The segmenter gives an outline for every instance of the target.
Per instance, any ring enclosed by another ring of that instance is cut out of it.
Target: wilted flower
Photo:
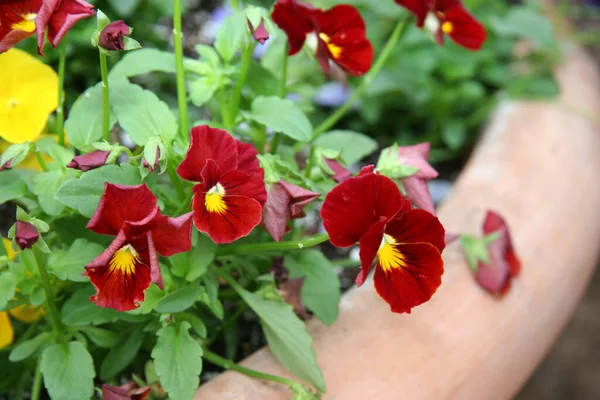
[[[229,243],[249,234],[255,226],[261,222],[262,209],[267,197],[264,182],[264,171],[259,165],[256,149],[251,145],[237,140],[224,130],[212,128],[205,125],[192,128],[190,146],[185,158],[178,167],[177,172],[184,180],[200,182],[193,187],[194,195],[192,205],[194,212],[194,224],[198,230],[209,235],[215,243]]]
[[[182,252],[188,251],[191,247],[191,212],[174,219],[161,214],[155,196],[145,184],[134,186],[123,186],[106,183],[104,192],[97,209],[86,227],[99,234],[116,236],[108,248],[85,267],[84,275],[88,275],[97,292],[91,299],[99,306],[113,308],[119,311],[134,310],[144,299],[144,293],[152,281],[163,289],[163,283],[156,253],[166,257]]]
[[[130,27],[125,24],[123,20],[120,20],[109,23],[100,33],[98,45],[107,50],[116,51],[120,51],[124,50],[124,43],[123,36],[129,36],[131,31]]]
[[[267,194],[267,200],[264,206],[263,215],[263,223],[266,229],[275,241],[280,241],[288,230],[288,222],[292,219],[305,217],[303,208],[311,202],[320,196],[320,194],[282,180],[272,184]]]
[[[109,155],[110,155],[111,151],[94,150],[95,151],[77,156],[76,155],[68,165],[67,163],[67,167],[79,170],[85,172],[99,167],[105,165]]]
[[[265,43],[267,39],[268,40],[270,36],[269,33],[265,27],[264,21],[265,20],[261,18],[260,22],[256,28],[254,27],[249,19],[247,20],[249,28],[254,39],[260,43],[262,45],[266,44]]]
[[[435,35],[439,44],[442,45],[444,41],[444,34],[448,35],[458,44],[470,50],[479,50],[487,37],[485,27],[468,12],[460,0],[395,0],[396,3],[406,8],[417,17],[417,25],[422,28],[428,15],[432,15],[438,22]]]
[[[39,234],[37,229],[33,223],[22,221],[16,221],[16,226],[15,241],[21,250],[32,247],[39,239]]]
[[[102,400],[145,400],[149,396],[151,392],[151,388],[147,386],[142,387],[138,388],[135,382],[132,381],[120,386],[113,386],[105,384],[102,385]]]
[[[418,168],[418,172],[410,176],[402,178],[401,181],[406,193],[406,197],[416,206],[433,214],[435,213],[433,202],[428,187],[427,181],[438,177],[438,173],[427,161],[430,149],[430,143],[426,142],[410,146],[402,146],[398,147],[398,154],[400,163]]]
[[[289,55],[294,55],[302,48],[308,34],[315,33],[317,41],[316,57],[323,69],[329,73],[329,60],[331,59],[349,74],[357,76],[363,75],[370,69],[373,58],[373,49],[371,43],[366,37],[366,26],[359,12],[351,5],[341,4],[325,11],[298,0],[278,0],[274,6],[272,14],[273,21],[285,32],[288,38]]]
[[[361,271],[355,280],[358,286],[363,284],[371,268],[374,259],[377,258],[374,276],[375,289],[384,300],[389,303],[392,311],[400,313],[410,313],[412,308],[429,300],[440,285],[443,272],[443,262],[441,254],[445,246],[444,229],[437,218],[428,212],[417,209],[412,209],[410,201],[403,197],[395,183],[385,176],[373,173],[374,166],[367,166],[356,177],[348,179],[335,187],[326,197],[321,212],[324,227],[329,234],[331,243],[339,247],[350,247],[358,242],[360,246]]]
[[[323,160],[327,166],[333,173],[331,176],[332,179],[339,183],[344,181],[352,176],[352,172],[343,166],[340,162],[335,159],[330,159],[326,157],[323,157]]]

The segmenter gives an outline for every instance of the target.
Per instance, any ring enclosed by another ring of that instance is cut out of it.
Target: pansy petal
[[[3,0],[0,4],[0,53],[7,51],[22,40],[34,34],[36,30],[35,23],[31,18],[35,18],[42,4],[42,0]]]
[[[4,311],[0,311],[0,349],[9,345],[13,342],[14,338],[14,332],[9,316],[8,312]]]
[[[372,225],[369,231],[359,239],[359,253],[361,264],[361,270],[357,276],[355,283],[359,287],[364,283],[371,269],[374,260],[380,247],[383,237],[386,221],[384,220]]]
[[[193,213],[190,212],[175,218],[164,216],[160,216],[151,231],[154,244],[158,253],[164,257],[168,257],[178,253],[190,251],[191,247],[191,230]]]
[[[338,161],[334,159],[329,159],[323,156],[323,159],[327,166],[333,171],[334,175],[331,176],[332,179],[339,183],[343,182],[352,176],[352,172],[345,167]]]
[[[399,265],[384,269],[378,261],[374,275],[374,282],[377,293],[389,304],[392,311],[398,313],[410,313],[412,308],[429,300],[441,284],[441,279],[443,272],[443,261],[440,253],[435,246],[428,243],[411,243],[398,245],[397,249],[401,255],[402,261]]]
[[[303,213],[303,208],[311,202],[321,196],[319,193],[313,192],[304,188],[287,182],[282,180],[279,183],[288,193],[291,196],[292,200],[289,205],[291,214],[293,218],[300,217]]]
[[[430,194],[429,187],[426,180],[413,175],[402,179],[401,181],[405,190],[406,196],[411,202],[415,206],[430,213],[435,215],[435,209],[433,201]]]
[[[223,187],[227,196],[241,196],[254,199],[259,202],[261,206],[264,205],[267,199],[267,195],[264,182],[261,176],[257,174],[248,174],[239,170],[234,170],[223,174],[219,181],[219,182]]]
[[[397,4],[405,8],[413,14],[414,14],[417,19],[417,27],[423,27],[426,18],[429,11],[428,4],[428,0],[394,0]]]
[[[309,4],[296,0],[278,0],[273,7],[273,11],[271,16],[273,20],[287,35],[289,48],[288,54],[293,55],[299,52],[303,45],[306,39],[306,35],[314,30],[315,21],[314,20],[315,8]]]
[[[470,50],[479,50],[485,41],[487,35],[485,27],[478,21],[461,5],[451,8],[445,13],[440,28],[443,32],[448,34],[456,43]]]
[[[429,243],[436,247],[441,254],[445,246],[445,230],[438,218],[426,211],[417,209],[413,209],[391,220],[386,227],[385,233],[395,238],[400,243]]]
[[[236,141],[229,133],[224,130],[210,127],[206,125],[193,127],[190,134],[190,146],[184,159],[178,167],[177,172],[181,178],[190,181],[202,181],[201,174],[207,160],[214,160],[219,169],[223,172],[237,168],[238,158],[237,146]]]
[[[347,247],[356,243],[370,229],[373,224],[382,220],[389,220],[405,207],[406,203],[397,186],[390,178],[377,174],[367,173],[347,180],[334,187],[326,197],[321,210],[321,216],[325,230],[329,233],[331,243],[338,247]]]
[[[38,44],[38,53],[43,56],[44,32],[48,27],[48,40],[55,49],[62,38],[73,26],[79,20],[95,15],[94,7],[90,4],[82,0],[45,0],[36,19],[36,24]]]
[[[147,218],[149,214],[155,212],[156,204],[156,198],[150,189],[144,184],[133,186],[126,186],[106,183],[104,193],[101,198],[97,209],[87,225],[87,228],[99,234],[116,235],[121,229],[125,221],[132,222],[137,222]]]
[[[219,244],[230,243],[242,237],[246,236],[260,223],[262,216],[262,207],[260,203],[252,198],[241,196],[222,196],[223,208],[218,210],[208,211],[206,205],[206,193],[196,191],[194,196],[192,205],[194,212],[194,224],[198,230],[209,235],[214,242]]]
[[[236,143],[238,155],[237,169],[245,172],[250,174],[255,173],[260,174],[264,174],[264,170],[260,166],[257,156],[258,152],[255,147],[251,144],[236,140]]]

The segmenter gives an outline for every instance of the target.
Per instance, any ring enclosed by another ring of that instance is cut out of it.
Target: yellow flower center
[[[140,263],[139,255],[135,249],[129,244],[116,251],[111,260],[109,264],[109,272],[119,272],[126,275],[130,275],[134,274],[136,267],[136,262]]]
[[[385,272],[389,272],[396,268],[400,268],[405,267],[406,263],[405,262],[404,255],[400,252],[396,246],[397,242],[391,235],[384,234],[378,253],[379,263],[382,268]]]
[[[319,33],[319,37],[326,45],[329,51],[334,59],[338,59],[340,56],[342,52],[342,48],[332,43],[330,43],[330,37],[324,33]]]
[[[227,206],[223,198],[225,194],[224,187],[219,183],[218,183],[209,190],[205,196],[205,207],[208,212],[215,213],[223,214],[227,210]]]
[[[20,15],[23,19],[20,21],[11,25],[11,29],[16,30],[24,31],[30,33],[36,31],[35,17],[36,19],[37,14],[30,13],[28,14]]]
[[[454,27],[452,23],[449,21],[447,21],[442,24],[441,29],[445,34],[450,34],[454,31]]]

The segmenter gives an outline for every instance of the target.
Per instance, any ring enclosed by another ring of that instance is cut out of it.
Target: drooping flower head
[[[479,50],[485,41],[487,34],[484,26],[471,15],[466,9],[460,0],[395,0],[396,3],[404,7],[416,16],[417,20],[417,26],[423,27],[426,19],[429,14],[436,18],[439,24],[435,35],[437,42],[442,46],[444,42],[444,35],[448,35],[458,44],[470,50]]]
[[[264,181],[264,171],[259,165],[256,149],[251,145],[235,139],[226,131],[209,127],[205,125],[192,128],[190,146],[185,158],[178,167],[177,172],[184,180],[199,182],[193,187],[194,194],[192,204],[194,215],[194,224],[198,230],[209,235],[215,243],[229,243],[247,235],[261,222],[262,208],[267,199]]]
[[[370,69],[373,58],[373,49],[371,43],[366,37],[366,26],[359,12],[352,6],[345,4],[337,5],[330,9],[325,11],[314,7],[309,4],[296,0],[278,0],[274,7],[272,15],[273,21],[288,35],[289,55],[294,55],[301,49],[309,34],[314,33],[317,39],[316,57],[323,69],[329,73],[329,60],[332,60],[348,73],[357,76],[363,75]]]
[[[356,280],[358,286],[363,284],[372,267],[373,260],[377,258],[374,275],[375,289],[384,300],[389,303],[392,311],[400,313],[410,313],[412,308],[429,300],[440,285],[443,272],[443,261],[440,255],[445,246],[444,237],[444,229],[436,217],[425,211],[411,208],[411,202],[403,197],[397,186],[391,179],[373,172],[374,166],[364,167],[357,176],[349,179],[336,186],[326,197],[321,211],[324,227],[329,234],[331,243],[339,247],[349,247],[359,242],[360,248],[361,270]]]
[[[113,386],[105,384],[102,385],[102,400],[145,400],[149,396],[151,392],[151,388],[147,386],[142,387],[138,388],[135,382],[132,381],[120,386]]]
[[[21,250],[28,249],[32,248],[35,243],[39,240],[39,233],[35,225],[29,222],[21,221],[16,221],[15,241],[18,246]]]
[[[162,289],[163,285],[157,254],[167,257],[182,252],[188,251],[191,247],[191,212],[174,219],[161,214],[155,196],[145,184],[134,186],[125,186],[106,183],[104,193],[94,214],[86,227],[99,234],[116,236],[108,248],[85,267],[84,275],[88,275],[97,292],[91,299],[99,306],[113,308],[119,311],[134,310],[144,299],[144,293],[152,281]]]
[[[43,50],[45,35],[47,31],[49,41],[53,47],[57,46],[65,35],[78,20],[89,17],[95,14],[93,6],[82,0],[1,0],[0,5],[0,53],[7,51],[22,40],[37,33],[38,53],[43,56]]]
[[[111,152],[112,151],[94,150],[92,152],[80,155],[74,157],[70,163],[66,165],[68,169],[69,168],[80,170],[83,172],[86,172],[93,169],[98,168],[106,164],[108,158]]]

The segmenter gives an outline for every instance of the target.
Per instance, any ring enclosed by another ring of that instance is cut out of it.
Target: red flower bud
[[[72,161],[66,166],[69,168],[77,169],[85,172],[97,168],[106,164],[107,159],[111,151],[96,150],[89,153],[81,155],[74,157]]]
[[[8,160],[8,161],[1,165],[0,166],[0,172],[4,170],[9,169],[11,168],[12,160]]]
[[[39,234],[36,227],[32,223],[21,221],[16,221],[16,232],[15,239],[17,244],[21,250],[32,247],[39,239]]]
[[[102,30],[99,37],[99,46],[107,50],[118,51],[124,50],[124,45],[123,36],[129,36],[130,32],[130,28],[121,20],[119,20],[111,23]]]
[[[259,24],[255,29],[250,21],[251,20],[247,20],[251,32],[254,39],[260,43],[263,46],[267,39],[268,40],[270,36],[268,31],[266,29],[264,23],[264,21],[261,17],[261,20]]]
[[[161,155],[160,147],[156,146],[156,157],[153,165],[150,165],[147,160],[143,160],[143,166],[148,169],[148,172],[151,173],[156,169],[158,168]]]

